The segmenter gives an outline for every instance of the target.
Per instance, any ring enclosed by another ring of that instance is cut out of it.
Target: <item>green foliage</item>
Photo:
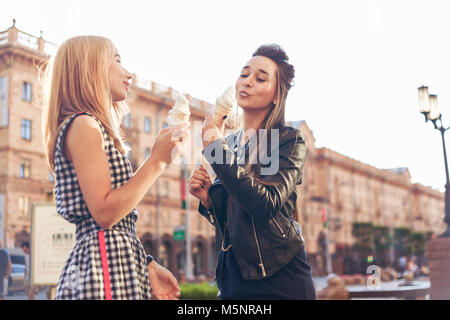
[[[203,282],[201,283],[184,283],[180,285],[181,292],[180,299],[195,300],[217,300],[218,289],[216,284],[213,285],[207,282]]]
[[[388,227],[384,226],[374,226],[373,229],[373,236],[375,248],[375,250],[381,252],[385,250],[389,249],[392,243],[392,238],[389,232],[389,231]]]
[[[413,255],[421,255],[425,254],[426,248],[427,235],[425,233],[417,232],[416,232],[411,234],[410,240],[411,246],[411,250]]]
[[[369,252],[372,250],[373,242],[373,224],[369,222],[353,222],[352,234],[355,238],[355,242],[353,246],[354,250],[355,250],[361,253]]]
[[[412,249],[413,250],[411,242],[411,231],[409,228],[405,227],[402,227],[394,229],[394,243],[396,250],[400,256],[413,254],[412,253]]]
[[[369,222],[354,222],[352,231],[355,241],[353,248],[356,251],[362,256],[364,256],[370,253],[374,253],[378,260],[378,262],[382,263],[387,261],[388,252],[393,243],[399,256],[406,255],[424,255],[426,251],[426,242],[431,239],[432,233],[430,232],[425,233],[417,232],[412,232],[408,227],[402,227],[394,229],[394,235],[391,234],[388,227],[384,226],[375,226]]]
[[[373,226],[373,234],[375,254],[376,259],[378,264],[384,266],[388,264],[389,260],[389,250],[393,242],[393,238],[390,233],[389,228],[385,226]]]

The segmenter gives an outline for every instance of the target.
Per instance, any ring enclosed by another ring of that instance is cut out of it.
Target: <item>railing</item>
[[[8,32],[6,31],[0,33],[0,45],[3,45],[8,43]]]
[[[180,92],[170,87],[165,86],[135,75],[134,76],[134,82],[136,86],[142,89],[149,91],[154,95],[170,99],[171,101],[175,101],[177,96]],[[189,101],[191,107],[205,111],[210,110],[213,106],[213,105],[204,101],[190,96],[186,93],[186,97]]]
[[[45,40],[41,37],[39,38],[25,32],[21,31],[14,27],[12,27],[5,31],[0,32],[0,46],[5,45],[11,43],[16,43],[21,45],[38,51],[43,52],[49,55],[54,55],[57,49],[57,45]]]
[[[23,31],[18,31],[17,43],[26,46],[35,50],[37,50],[39,49],[39,45],[38,38],[26,33],[22,32]]]

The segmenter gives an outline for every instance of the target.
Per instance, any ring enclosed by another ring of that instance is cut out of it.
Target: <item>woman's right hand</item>
[[[208,191],[211,185],[211,179],[208,173],[204,167],[200,165],[199,169],[193,171],[188,181],[189,193],[201,201],[206,208],[210,208],[210,205],[208,197]]]
[[[190,133],[189,129],[190,125],[190,122],[182,125],[175,126],[171,128],[165,128],[161,130],[157,137],[152,150],[150,158],[152,161],[166,165],[170,163],[179,156],[180,156],[184,148],[186,143],[189,139]]]

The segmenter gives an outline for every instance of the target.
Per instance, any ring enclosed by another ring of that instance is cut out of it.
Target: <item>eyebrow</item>
[[[120,59],[120,54],[116,53],[114,56],[114,57],[118,56]]]
[[[269,73],[262,69],[258,69],[258,71],[267,75],[268,76],[270,76]],[[248,69],[251,67],[248,66],[246,66],[242,69],[245,70],[243,69]]]

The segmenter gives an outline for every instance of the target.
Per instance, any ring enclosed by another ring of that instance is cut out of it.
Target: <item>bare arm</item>
[[[109,169],[108,159],[103,147],[104,142],[100,126],[92,117],[81,115],[74,120],[66,135],[66,150],[67,158],[71,160],[75,169],[82,193],[90,212],[94,219],[102,228],[109,229],[130,213],[143,198],[148,190],[163,171],[165,167],[171,160],[171,151],[178,142],[171,141],[172,131],[168,129],[163,129],[157,138],[152,154],[129,180],[120,187],[114,190],[111,189],[111,179]]]

